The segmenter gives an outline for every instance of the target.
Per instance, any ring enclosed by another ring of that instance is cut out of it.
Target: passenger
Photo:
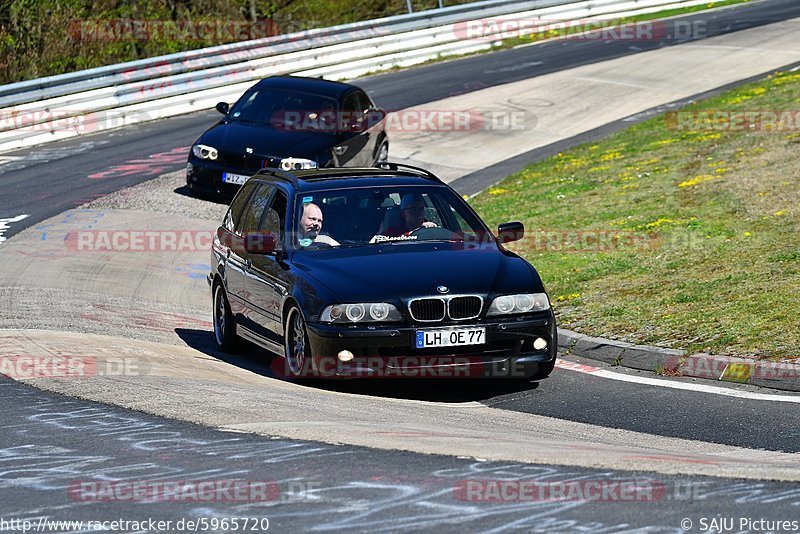
[[[418,194],[407,193],[401,198],[400,208],[401,220],[399,224],[389,228],[382,234],[390,237],[407,236],[419,228],[430,228],[437,227],[436,224],[425,219],[425,203],[423,197]]]
[[[303,205],[303,211],[300,219],[298,240],[300,245],[304,247],[310,246],[313,243],[320,243],[332,246],[338,246],[341,244],[328,235],[321,234],[323,219],[323,215],[320,207],[313,203],[307,203]]]

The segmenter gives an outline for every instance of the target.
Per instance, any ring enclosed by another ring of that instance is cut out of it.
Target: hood
[[[455,249],[449,244],[432,244],[403,244],[295,252],[292,261],[295,266],[326,286],[344,302],[404,301],[414,297],[438,295],[437,286],[447,286],[450,295],[463,294],[493,295],[505,293],[544,292],[537,272],[523,259],[512,253],[497,250],[475,250]]]
[[[305,132],[292,132],[252,123],[231,121],[219,123],[206,131],[197,142],[212,146],[221,151],[231,152],[244,154],[247,147],[252,148],[254,157],[298,157],[316,160],[318,156],[337,143],[337,136],[327,133]]]

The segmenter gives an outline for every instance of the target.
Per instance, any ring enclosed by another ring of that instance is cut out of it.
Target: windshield
[[[228,116],[230,120],[257,123],[277,129],[282,129],[297,122],[302,118],[308,122],[308,117],[313,117],[318,122],[323,121],[325,117],[334,117],[337,109],[335,100],[319,95],[294,91],[290,92],[278,90],[256,89],[245,95],[233,108]]]
[[[420,242],[441,241],[454,242],[477,241],[491,235],[487,228],[458,195],[447,187],[403,186],[388,186],[324,191],[304,194],[298,197],[295,246],[308,249],[353,246],[374,246],[380,244],[406,245]]]

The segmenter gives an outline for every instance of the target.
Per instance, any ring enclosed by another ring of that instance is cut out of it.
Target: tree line
[[[4,84],[193,49],[302,30],[406,13],[406,0],[94,0],[0,0],[0,84]],[[437,7],[437,0],[413,0],[414,11]],[[445,5],[463,3],[468,0],[448,0]]]

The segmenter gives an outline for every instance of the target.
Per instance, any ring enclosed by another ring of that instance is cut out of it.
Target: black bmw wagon
[[[212,289],[214,336],[221,350],[235,350],[241,337],[282,356],[288,377],[513,377],[537,380],[548,376],[554,368],[557,348],[556,319],[539,275],[532,265],[503,246],[522,237],[524,230],[520,222],[501,224],[495,236],[457,192],[425,170],[386,162],[374,168],[324,169],[290,172],[264,168],[247,181],[234,198],[213,242],[209,283]]]

